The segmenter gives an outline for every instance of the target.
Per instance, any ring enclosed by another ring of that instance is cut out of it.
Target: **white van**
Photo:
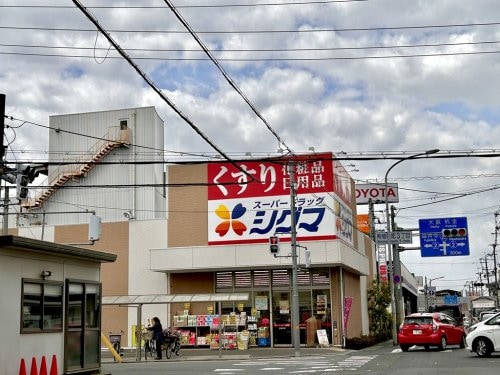
[[[475,353],[480,357],[489,357],[492,352],[500,352],[500,311],[493,316],[470,327],[469,331],[466,337],[466,344],[470,351]]]

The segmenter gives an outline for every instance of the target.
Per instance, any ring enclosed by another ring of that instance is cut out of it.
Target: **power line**
[[[352,28],[321,28],[293,30],[233,30],[229,31],[225,30],[209,30],[197,31],[197,34],[277,34],[281,33],[288,34],[292,33],[303,34],[330,32],[340,33],[343,32],[363,32],[372,31],[377,32],[382,31],[405,30],[423,30],[430,29],[461,28],[475,27],[498,26],[500,22],[483,22],[480,23],[446,24],[399,26],[372,27]],[[66,27],[57,28],[45,27],[0,26],[0,29],[21,30],[54,31],[62,31],[66,32],[70,31],[79,32],[95,32],[95,29],[72,28]],[[110,29],[106,32],[115,33],[126,33],[176,34],[189,34],[189,31],[177,30],[136,30]]]
[[[278,141],[280,145],[285,146],[288,151],[291,152],[291,150],[284,141],[271,126],[260,112],[243,92],[229,74],[225,70],[215,57],[212,54],[207,47],[188,23],[177,10],[170,0],[164,0],[164,1],[176,17],[189,32],[204,52],[215,65],[229,84],[240,96],[251,109],[255,115],[259,118]]]
[[[237,62],[252,62],[275,61],[350,61],[359,60],[382,59],[405,58],[439,57],[446,56],[466,56],[483,55],[496,54],[500,53],[500,49],[493,51],[456,52],[425,53],[415,54],[386,55],[358,56],[328,57],[318,57],[296,58],[291,57],[277,58],[219,58],[218,61]],[[44,57],[80,58],[88,59],[95,59],[95,56],[79,55],[30,53],[14,52],[0,52],[1,55],[31,56]],[[135,60],[166,61],[210,61],[210,58],[196,58],[180,57],[174,58],[152,57],[134,57]],[[121,59],[121,57],[115,56],[107,56],[106,59]]]
[[[84,6],[82,6],[78,0],[73,0],[73,2],[81,11],[107,39],[122,56],[154,91],[159,95],[161,99],[169,105],[174,111],[176,113],[207,143],[226,160],[248,175],[246,171],[243,170],[220,149],[181,111],[174,104],[163,92],[148,76],[121,48],[119,44],[113,39],[105,29],[101,27],[98,21],[88,12]],[[254,177],[249,175],[252,181]]]
[[[334,47],[312,48],[247,48],[243,49],[227,48],[208,48],[210,52],[262,52],[305,52],[344,51],[357,51],[362,50],[385,49],[419,48],[438,47],[472,46],[498,44],[500,41],[496,40],[492,41],[462,42],[427,43],[394,45],[381,45],[377,46],[373,45],[350,47]],[[110,48],[96,47],[57,46],[45,45],[39,45],[16,44],[0,43],[0,46],[5,47],[32,48],[57,49],[78,50],[97,50],[108,51]],[[165,48],[167,49],[157,48],[153,49],[149,48],[123,48],[124,51],[135,52],[196,52],[201,53],[200,49]]]
[[[192,5],[179,5],[175,8],[184,8],[188,9],[201,8],[219,8],[242,7],[258,7],[281,6],[308,5],[319,5],[339,3],[367,2],[371,0],[325,0],[321,1],[310,1],[290,2],[268,3],[258,3],[236,4],[210,4],[202,5],[204,4]],[[138,6],[131,5],[127,6],[88,6],[87,9],[163,9],[163,6],[152,6],[144,5]],[[0,5],[0,8],[32,8],[65,9],[75,9],[71,6],[55,5]]]

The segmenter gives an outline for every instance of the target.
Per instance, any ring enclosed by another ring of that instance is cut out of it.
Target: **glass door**
[[[291,294],[287,291],[281,291],[277,292],[275,291],[272,295],[272,308],[273,314],[272,318],[273,338],[273,346],[292,346],[291,327],[291,312],[290,308],[291,304]]]

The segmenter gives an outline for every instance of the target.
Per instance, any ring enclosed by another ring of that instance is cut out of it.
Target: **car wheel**
[[[439,350],[443,351],[446,350],[447,345],[447,341],[445,336],[442,336],[441,339],[440,345],[438,346]]]
[[[404,352],[408,352],[409,348],[409,345],[400,345],[402,351]]]
[[[459,345],[460,345],[460,349],[461,347],[462,349],[466,347],[466,337],[467,336],[463,335],[461,341]]]
[[[492,351],[491,343],[487,340],[483,338],[480,338],[476,341],[475,346],[475,350],[476,354],[480,357],[488,357],[491,355]]]

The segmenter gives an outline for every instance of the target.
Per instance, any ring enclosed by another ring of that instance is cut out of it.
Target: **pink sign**
[[[347,330],[347,325],[351,309],[353,298],[348,296],[347,295],[344,299],[344,317],[343,315],[344,323],[344,335],[346,334]]]

